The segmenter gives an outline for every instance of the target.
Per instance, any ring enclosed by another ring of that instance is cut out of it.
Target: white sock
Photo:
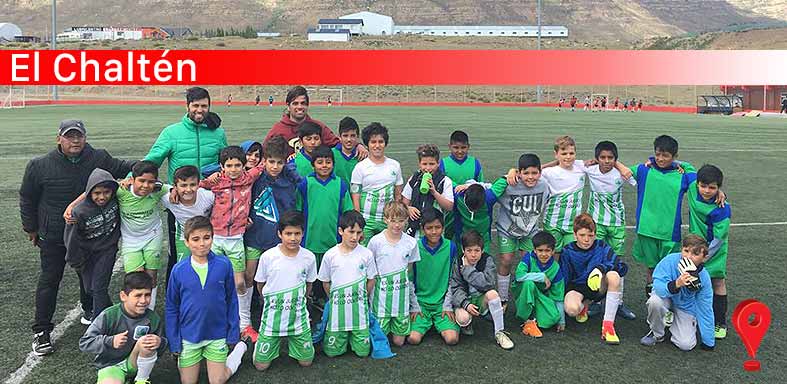
[[[249,325],[250,325],[250,307],[251,291],[247,289],[245,294],[237,294],[239,306],[239,317],[240,321],[239,323],[241,331]]]
[[[227,358],[225,365],[230,370],[232,375],[236,373],[242,361],[243,356],[247,350],[247,346],[244,342],[240,341],[235,346],[232,351]]]
[[[614,322],[618,307],[621,301],[622,293],[618,292],[614,292],[608,291],[606,294],[606,299],[604,317],[604,321],[612,321]]]
[[[155,352],[152,356],[146,357],[139,355],[136,362],[137,366],[137,373],[134,381],[143,381],[149,379],[152,370],[157,360],[157,355]]]
[[[152,290],[150,304],[149,302],[148,309],[150,309],[152,311],[156,310],[155,309],[156,298],[157,292],[157,287],[154,287]]]
[[[498,293],[501,301],[509,301],[509,293],[510,275],[502,275],[498,274],[497,277],[498,289]]]
[[[500,298],[496,298],[488,302],[489,310],[493,319],[494,328],[494,332],[496,333],[504,329],[504,324],[502,303]]]

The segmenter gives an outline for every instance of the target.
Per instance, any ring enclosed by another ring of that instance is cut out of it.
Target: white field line
[[[31,350],[28,354],[23,364],[2,383],[7,384],[21,384],[33,370],[42,360],[48,358],[38,356]],[[50,336],[53,344],[61,337],[69,327],[79,319],[82,313],[81,305],[78,301],[75,306],[67,313],[65,317],[60,323],[56,325]],[[113,275],[117,275],[122,266],[122,258],[118,257],[113,268]],[[70,268],[67,264],[65,268]]]

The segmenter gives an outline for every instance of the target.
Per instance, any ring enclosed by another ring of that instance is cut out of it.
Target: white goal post
[[[306,88],[309,93],[310,102],[327,103],[328,96],[331,96],[331,101],[332,105],[341,105],[343,102],[343,88]]]
[[[17,108],[24,108],[26,104],[25,89],[23,88],[19,88],[9,87],[7,94],[3,95],[2,104],[0,108],[4,109]]]

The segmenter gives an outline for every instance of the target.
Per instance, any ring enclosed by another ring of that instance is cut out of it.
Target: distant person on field
[[[272,107],[274,102],[274,98],[273,95],[270,95],[268,99],[269,107]]]
[[[123,177],[129,172],[134,162],[115,159],[103,149],[94,149],[87,141],[84,123],[78,120],[65,120],[60,123],[57,133],[57,147],[45,155],[32,160],[27,164],[19,191],[20,212],[22,227],[33,245],[40,248],[40,271],[35,296],[35,320],[32,327],[34,334],[33,350],[36,355],[41,356],[55,352],[49,335],[54,328],[52,320],[55,311],[59,288],[66,263],[66,248],[64,244],[64,234],[65,222],[62,216],[67,205],[84,191],[90,174],[97,168],[105,169],[115,178]],[[84,288],[80,276],[80,299],[84,313],[82,323],[89,323],[92,317],[93,300]]]
[[[260,102],[261,98],[260,100],[260,97],[258,93],[255,98],[255,106],[259,106]]]

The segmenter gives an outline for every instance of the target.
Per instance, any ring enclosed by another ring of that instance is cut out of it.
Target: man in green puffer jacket
[[[205,165],[218,162],[219,152],[228,145],[224,129],[213,123],[209,117],[210,107],[210,97],[208,91],[199,87],[193,87],[186,92],[187,112],[180,121],[168,126],[162,131],[144,159],[151,161],[161,166],[166,158],[168,162],[168,182],[174,182],[173,175],[177,168],[187,165],[195,165],[198,169]]]
[[[168,126],[162,131],[144,159],[151,161],[161,166],[166,158],[168,162],[167,182],[174,183],[173,175],[177,168],[187,165],[194,165],[199,169],[205,165],[218,162],[219,153],[227,144],[225,132],[220,126],[220,120],[217,115],[210,113],[210,96],[206,89],[199,87],[192,87],[187,90],[186,95],[187,111],[180,121]],[[175,222],[174,217],[170,212],[168,216],[169,240],[169,261],[166,275],[168,280],[170,271],[176,260],[175,241]]]

